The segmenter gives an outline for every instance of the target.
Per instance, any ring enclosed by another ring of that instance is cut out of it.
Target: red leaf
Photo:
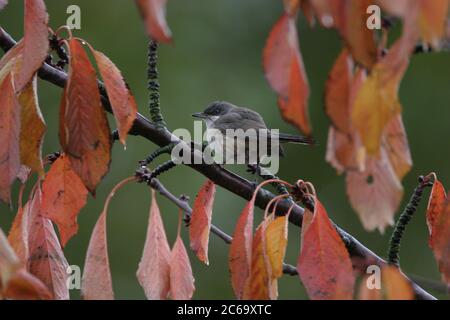
[[[62,246],[64,247],[72,236],[76,234],[78,230],[77,217],[81,209],[86,204],[88,192],[81,180],[72,169],[69,158],[64,154],[55,161],[47,174],[42,186],[42,206],[41,211],[42,215],[50,219],[57,225],[60,232]]]
[[[329,218],[325,209],[316,197],[314,215],[308,227],[304,232],[302,239],[302,247],[297,266],[300,277],[311,299],[352,299],[353,293],[354,280],[352,265],[348,252],[343,242]]]
[[[21,163],[27,167],[43,176],[44,172],[42,157],[42,147],[44,135],[46,130],[46,126],[41,112],[39,107],[37,93],[37,79],[35,76],[31,81],[23,90],[19,96],[19,102],[21,106],[21,120],[20,143],[20,155]]]
[[[67,269],[69,265],[65,257],[53,226],[50,220],[42,216],[40,212],[42,197],[40,190],[38,186],[29,204],[28,219],[29,223],[28,230],[28,239],[29,255],[27,264],[27,268],[31,274],[35,275],[39,279],[49,288],[53,295],[53,299],[65,300],[70,298],[66,281],[68,276]]]
[[[48,30],[48,16],[45,5],[44,0],[25,0],[25,11],[24,40],[23,65],[18,76],[16,87],[17,92],[21,91],[32,79],[37,70],[41,67],[48,54],[49,49]]]
[[[159,208],[156,201],[155,193],[152,189],[152,200],[149,217],[148,227],[145,245],[144,249],[137,273],[137,277],[141,286],[144,290],[147,298],[151,300],[160,300],[167,299],[170,288],[170,258],[171,254]]]
[[[175,300],[187,300],[191,299],[195,290],[194,281],[195,281],[192,272],[192,270],[187,252],[182,239],[179,233],[171,252],[170,261],[170,297]]]
[[[268,38],[263,55],[263,65],[266,77],[269,83],[273,89],[279,96],[278,100],[281,112],[286,121],[291,123],[307,134],[311,133],[307,110],[307,106],[309,94],[309,88],[299,47],[297,31],[294,18],[285,13],[274,26]]]
[[[195,200],[189,229],[190,241],[190,246],[200,260],[208,265],[209,264],[208,257],[208,247],[211,224],[212,212],[216,188],[214,182],[207,180],[205,184],[201,188]]]
[[[432,249],[434,254],[444,281],[448,284],[450,284],[450,192],[447,197],[444,187],[440,181],[435,178],[435,180],[429,200],[426,217],[430,235],[429,240],[429,245]]]
[[[92,233],[86,256],[82,280],[81,295],[84,300],[113,300],[114,297],[107,245],[106,222],[107,211],[103,211],[98,220]]]
[[[166,17],[166,4],[167,0],[135,0],[145,24],[147,33],[150,37],[159,42],[164,43],[171,43],[172,40],[171,36],[171,32],[167,24]]]
[[[110,59],[101,52],[93,50],[93,52],[100,72],[102,76],[117,124],[119,131],[120,140],[125,146],[127,135],[132,126],[137,114],[137,106],[134,98],[123,78],[120,71]]]
[[[443,280],[450,286],[450,199],[450,192],[447,196],[447,200],[443,209],[440,215],[436,217],[433,226],[434,226],[431,241],[432,248],[437,262],[438,262],[440,272],[441,272]]]
[[[69,80],[65,89],[66,95],[62,95],[65,100],[61,107],[61,113],[60,138],[62,147],[69,158],[73,169],[79,176],[89,191],[94,194],[97,185],[109,170],[111,142],[110,137],[110,131],[105,112],[101,106],[100,95],[98,90],[95,70],[91,64],[87,55],[79,41],[75,39],[69,40],[70,58]]]
[[[343,49],[336,61],[328,77],[326,84],[325,101],[326,111],[334,126],[341,131],[348,134],[351,132],[350,103],[350,96],[352,88],[353,70],[353,62],[347,50]]]
[[[20,167],[19,134],[20,130],[20,106],[16,97],[12,78],[11,74],[8,74],[0,85],[0,104],[1,108],[0,117],[0,200],[10,204],[10,188],[16,177],[19,171]]]
[[[370,230],[379,229],[382,233],[387,225],[394,225],[393,217],[399,206],[403,195],[403,188],[394,170],[385,150],[382,147],[379,159],[371,157],[367,159],[364,171],[349,171],[346,178],[347,188],[347,192],[351,205],[359,215],[365,229]]]
[[[430,235],[429,242],[430,247],[433,247],[433,239],[435,234],[434,230],[436,227],[436,223],[439,219],[440,215],[444,213],[444,209],[446,204],[447,197],[444,187],[440,181],[436,179],[433,185],[428,204],[427,208],[426,217],[428,227]]]
[[[250,274],[251,267],[252,251],[253,222],[254,212],[254,199],[252,198],[243,210],[236,225],[233,237],[233,240],[230,247],[229,260],[229,267],[231,275],[231,281],[235,296],[239,299],[242,299],[246,282]]]

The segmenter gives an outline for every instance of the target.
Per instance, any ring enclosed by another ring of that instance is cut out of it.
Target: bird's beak
[[[191,115],[196,118],[204,119],[208,118],[207,115],[206,115],[202,112],[198,112],[200,113],[195,113]]]

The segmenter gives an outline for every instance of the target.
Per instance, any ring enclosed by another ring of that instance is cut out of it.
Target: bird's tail
[[[280,134],[278,136],[281,143],[291,143],[309,145],[316,145],[316,141],[313,139],[312,138],[298,135],[294,135],[282,133],[278,133]]]

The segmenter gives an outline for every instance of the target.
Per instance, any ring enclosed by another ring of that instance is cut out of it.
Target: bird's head
[[[226,115],[228,113],[236,107],[230,103],[222,101],[217,101],[212,103],[202,112],[196,113],[191,116],[198,118],[203,119],[207,122],[208,120],[213,122],[217,120],[220,116]]]

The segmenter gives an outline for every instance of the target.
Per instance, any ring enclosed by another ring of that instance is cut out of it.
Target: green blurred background
[[[162,45],[159,62],[162,108],[170,129],[183,128],[193,129],[192,113],[203,109],[209,102],[219,99],[254,108],[264,116],[270,126],[286,132],[296,133],[296,129],[283,122],[277,108],[276,97],[265,80],[261,65],[262,50],[271,27],[282,13],[282,1],[268,0],[170,0],[168,4],[168,21],[174,36],[174,45]],[[291,182],[299,178],[313,182],[331,218],[378,254],[385,255],[391,227],[382,236],[377,232],[367,233],[362,227],[346,196],[344,178],[336,173],[324,160],[329,121],[324,113],[323,100],[324,85],[329,71],[342,46],[335,31],[308,27],[302,15],[298,23],[301,48],[311,88],[310,111],[315,137],[321,144],[315,148],[287,146],[287,157],[282,159],[280,177]],[[450,125],[450,60],[448,54],[423,54],[414,56],[401,86],[400,95],[404,110],[404,119],[414,160],[414,168],[404,180],[405,202],[415,187],[418,175],[435,171],[446,186],[450,186]],[[73,3],[79,5],[82,13],[82,29],[73,33],[85,39],[115,62],[132,88],[142,114],[148,115],[146,83],[146,55],[147,39],[133,0],[47,0],[51,28],[55,29],[67,22],[66,8]],[[115,294],[119,299],[144,299],[144,294],[136,279],[135,275],[143,248],[151,194],[145,186],[134,184],[118,192],[111,205],[108,218],[109,248]],[[140,137],[129,137],[127,151],[118,143],[114,146],[111,170],[99,187],[96,199],[91,198],[79,216],[79,233],[68,243],[65,253],[70,264],[83,266],[90,234],[108,193],[118,181],[133,174],[139,160],[157,147]],[[228,246],[212,234],[210,242],[210,266],[203,265],[190,253],[197,288],[194,299],[233,299],[227,264]],[[421,205],[405,235],[401,253],[402,268],[405,272],[437,280],[439,276],[434,258],[427,244],[428,233],[424,217],[426,199]],[[58,150],[57,121],[61,89],[40,80],[40,104],[48,126],[44,149],[45,154]],[[213,223],[232,234],[235,222],[245,202],[222,188],[218,188],[214,208]],[[175,194],[187,194],[193,199],[205,178],[189,168],[179,167],[164,175],[161,180]],[[0,14],[0,24],[17,40],[23,35],[23,1],[10,0],[10,4]],[[299,299],[306,298],[304,289],[297,277],[284,276],[279,282],[280,299]],[[170,243],[174,241],[177,225],[177,208],[163,198],[158,198]],[[299,249],[299,229],[291,226],[286,261],[295,265]],[[15,213],[0,203],[0,227],[7,232]],[[72,297],[79,298],[79,291],[72,290]],[[187,240],[187,230],[183,229],[183,237]],[[17,200],[17,184],[13,196]]]

